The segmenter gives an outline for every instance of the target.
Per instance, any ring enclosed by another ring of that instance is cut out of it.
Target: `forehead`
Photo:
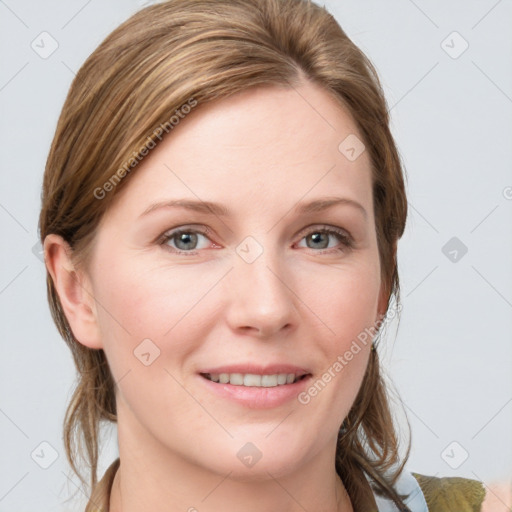
[[[371,171],[368,151],[363,151],[353,159],[354,153],[347,153],[347,141],[358,153],[363,146],[362,137],[351,115],[323,89],[317,85],[307,82],[298,87],[268,87],[251,89],[235,95],[198,106],[175,126],[168,136],[151,151],[127,178],[129,182],[118,199],[121,207],[140,210],[148,200],[161,200],[185,197],[223,203],[229,202],[231,206],[250,207],[268,210],[273,205],[291,206],[300,200],[328,194],[355,198],[370,205],[371,199]]]

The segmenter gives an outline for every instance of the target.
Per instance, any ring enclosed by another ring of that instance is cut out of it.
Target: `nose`
[[[298,304],[299,300],[293,290],[294,286],[290,274],[286,269],[282,259],[275,252],[266,249],[253,261],[242,252],[234,254],[234,267],[227,277],[226,288],[229,299],[227,309],[227,322],[234,332],[251,335],[263,339],[269,339],[287,334],[296,327],[299,317]],[[250,247],[253,252],[255,247]]]

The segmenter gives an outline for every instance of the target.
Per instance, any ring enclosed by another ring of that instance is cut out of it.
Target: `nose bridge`
[[[233,328],[245,328],[252,327],[265,334],[270,334],[282,328],[292,322],[295,309],[294,296],[291,290],[292,286],[288,281],[287,274],[284,270],[282,255],[276,247],[272,246],[270,241],[273,236],[259,237],[259,241],[253,236],[246,237],[236,248],[233,270],[230,274],[231,301],[231,311],[230,320]]]

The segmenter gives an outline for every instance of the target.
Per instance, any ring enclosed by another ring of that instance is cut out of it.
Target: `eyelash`
[[[304,234],[300,240],[314,233],[324,233],[337,236],[341,243],[341,247],[319,250],[308,248],[316,253],[323,254],[337,252],[349,251],[354,248],[354,240],[348,233],[343,230],[329,226],[324,226],[312,229]],[[196,228],[188,228],[184,227],[165,233],[158,239],[158,242],[164,249],[169,251],[174,254],[189,256],[193,256],[198,254],[198,250],[192,251],[185,251],[173,248],[167,245],[167,242],[184,233],[202,234],[202,235],[206,236],[210,233],[210,229]]]

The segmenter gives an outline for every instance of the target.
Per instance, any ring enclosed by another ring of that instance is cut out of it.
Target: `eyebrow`
[[[221,217],[228,217],[234,215],[228,208],[221,204],[207,201],[183,199],[177,199],[175,200],[162,201],[150,205],[139,217],[143,217],[156,210],[172,208],[181,208],[209,215],[215,215]],[[363,214],[366,220],[368,215],[364,207],[358,202],[348,198],[332,197],[323,197],[307,203],[298,203],[293,210],[295,214],[304,214],[321,212],[338,205],[348,205],[354,207]]]

